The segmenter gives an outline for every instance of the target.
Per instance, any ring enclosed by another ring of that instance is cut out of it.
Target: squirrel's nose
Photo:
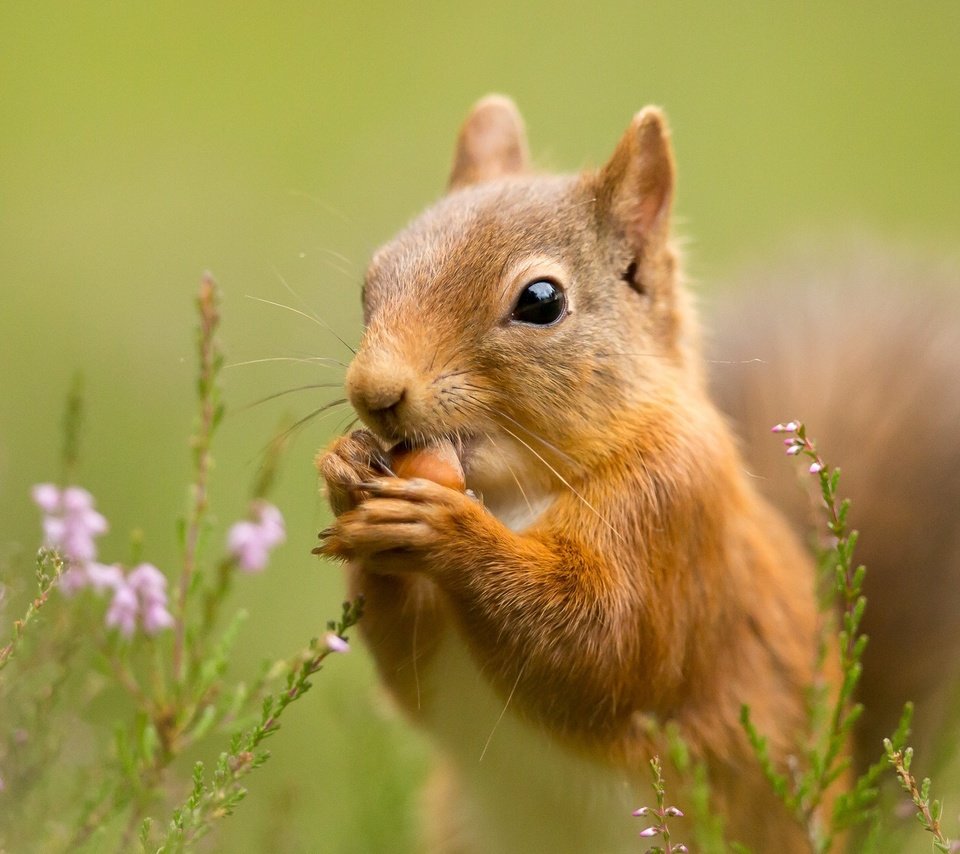
[[[407,395],[407,389],[401,386],[386,386],[380,388],[374,389],[364,397],[364,402],[369,410],[377,413],[384,412],[388,412],[392,409],[396,409]]]
[[[375,360],[355,359],[347,371],[346,386],[349,399],[363,421],[377,433],[389,439],[402,430],[405,406],[415,378],[411,369],[401,363],[379,359]]]
[[[363,392],[360,396],[367,411],[374,415],[379,416],[390,414],[394,414],[406,395],[406,387],[396,384],[382,386]]]

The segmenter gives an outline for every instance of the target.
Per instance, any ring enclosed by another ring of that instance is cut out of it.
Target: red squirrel
[[[366,428],[337,440],[316,458],[336,519],[322,535],[321,552],[346,562],[350,593],[366,597],[361,630],[384,684],[411,721],[430,735],[437,752],[425,849],[440,852],[636,852],[641,846],[630,810],[649,799],[649,757],[659,749],[650,722],[675,724],[693,755],[707,763],[714,803],[730,837],[758,852],[810,851],[806,835],[770,790],[739,720],[746,703],[778,769],[786,769],[804,731],[806,693],[814,679],[819,621],[812,559],[796,533],[760,492],[729,426],[709,395],[698,324],[670,227],[676,169],[665,117],[651,106],[637,114],[604,167],[568,177],[532,173],[522,121],[511,100],[492,95],[477,103],[460,132],[447,194],[373,255],[363,286],[364,334],[346,377],[346,393]],[[453,450],[462,471],[441,485],[426,477],[393,476],[391,450],[437,446]],[[764,425],[798,414],[790,407]]]

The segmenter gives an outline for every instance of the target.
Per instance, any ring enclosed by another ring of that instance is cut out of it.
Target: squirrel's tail
[[[743,440],[748,469],[760,489],[809,537],[814,504],[795,473],[807,470],[790,465],[771,425],[794,419],[805,421],[826,462],[842,469],[840,493],[851,498],[850,524],[861,532],[854,560],[867,565],[865,632],[870,636],[860,690],[866,709],[857,740],[859,765],[882,754],[882,738],[892,733],[905,700],[916,701],[913,743],[930,747],[957,697],[955,688],[960,667],[960,267],[893,257],[886,251],[870,249],[842,259],[795,259],[779,268],[754,275],[732,296],[711,295],[719,310],[712,313],[711,374],[715,396]]]

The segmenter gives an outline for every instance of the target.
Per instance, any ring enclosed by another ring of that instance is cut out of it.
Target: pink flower
[[[89,578],[83,566],[72,566],[64,570],[60,577],[59,584],[59,588],[62,594],[68,598],[73,596],[77,592],[89,586]]]
[[[147,634],[152,635],[174,625],[174,619],[167,609],[167,578],[153,564],[141,563],[125,577],[121,566],[97,563],[94,538],[103,535],[108,529],[107,520],[94,509],[94,498],[87,490],[75,486],[61,489],[52,484],[37,484],[32,490],[33,500],[45,515],[43,521],[45,546],[59,550],[67,563],[59,584],[62,593],[68,597],[89,586],[99,594],[111,589],[113,595],[105,619],[107,628],[116,628],[126,638],[132,638],[139,621]]]
[[[818,462],[815,462],[810,465],[809,470],[810,474],[816,474],[822,471],[824,467],[822,463]]]
[[[325,644],[330,651],[336,653],[344,653],[349,652],[350,648],[348,643],[342,638],[334,632],[330,631],[325,634],[324,638]]]
[[[255,501],[252,506],[253,521],[243,521],[235,523],[230,529],[227,536],[227,549],[242,570],[249,572],[257,572],[264,569],[269,559],[269,552],[284,542],[286,537],[284,520],[280,511],[274,506],[264,501]]]
[[[31,494],[34,501],[41,510],[48,514],[52,514],[58,511],[60,506],[60,491],[54,484],[37,484],[31,489]]]
[[[108,529],[107,520],[94,509],[94,499],[88,491],[79,487],[68,487],[62,490],[52,484],[37,484],[31,491],[34,502],[45,514],[43,521],[45,544],[48,548],[58,549],[67,561],[82,564],[96,559],[96,548],[94,538],[103,535]]]
[[[105,621],[108,628],[117,628],[124,637],[131,638],[135,632],[137,616],[139,611],[139,601],[136,591],[125,582],[116,587],[113,599],[106,615]]]
[[[269,551],[258,525],[248,521],[242,521],[233,525],[228,533],[227,542],[228,551],[235,558],[242,569],[252,572],[262,570],[268,562]]]
[[[127,578],[127,583],[134,589],[144,596],[152,596],[159,595],[165,597],[165,592],[167,585],[167,580],[165,575],[153,565],[148,563],[141,563],[130,572]]]
[[[123,581],[123,574],[120,566],[103,564],[93,561],[85,563],[80,563],[70,566],[62,573],[59,584],[61,592],[68,597],[87,587],[92,587],[98,593],[102,593],[109,589],[115,590]]]
[[[263,538],[271,549],[285,542],[286,536],[284,518],[278,508],[266,502],[258,502],[260,523]]]
[[[138,594],[141,607],[141,618],[144,631],[150,636],[174,625],[174,619],[167,609],[166,576],[152,564],[142,563],[133,569],[127,577],[127,584]]]
[[[87,580],[97,593],[101,593],[109,589],[116,589],[123,581],[123,571],[118,565],[107,565],[95,562],[90,562],[84,568]]]
[[[165,629],[172,628],[175,623],[174,618],[167,609],[165,599],[163,602],[153,601],[144,603],[142,614],[142,622],[144,631],[148,634],[152,636]]]
[[[150,563],[141,563],[130,572],[124,579],[121,574],[119,583],[115,587],[114,597],[106,617],[107,628],[116,628],[127,638],[133,637],[139,619],[145,634],[153,635],[174,625],[174,619],[167,609],[167,580],[163,573]]]

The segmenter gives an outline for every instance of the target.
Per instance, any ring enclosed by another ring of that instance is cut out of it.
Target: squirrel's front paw
[[[448,558],[465,555],[472,548],[482,548],[483,533],[496,522],[476,499],[467,494],[423,479],[378,478],[359,484],[358,488],[365,498],[355,508],[339,516],[333,525],[321,533],[322,543],[319,550],[322,554],[343,559],[362,559],[372,571],[395,572],[410,569],[430,570],[449,564]]]
[[[346,436],[340,437],[328,448],[315,457],[315,465],[325,482],[328,499],[334,514],[338,516],[358,505],[357,488],[361,483],[380,477],[388,470],[384,454],[379,441],[373,434],[366,430],[357,430]]]

